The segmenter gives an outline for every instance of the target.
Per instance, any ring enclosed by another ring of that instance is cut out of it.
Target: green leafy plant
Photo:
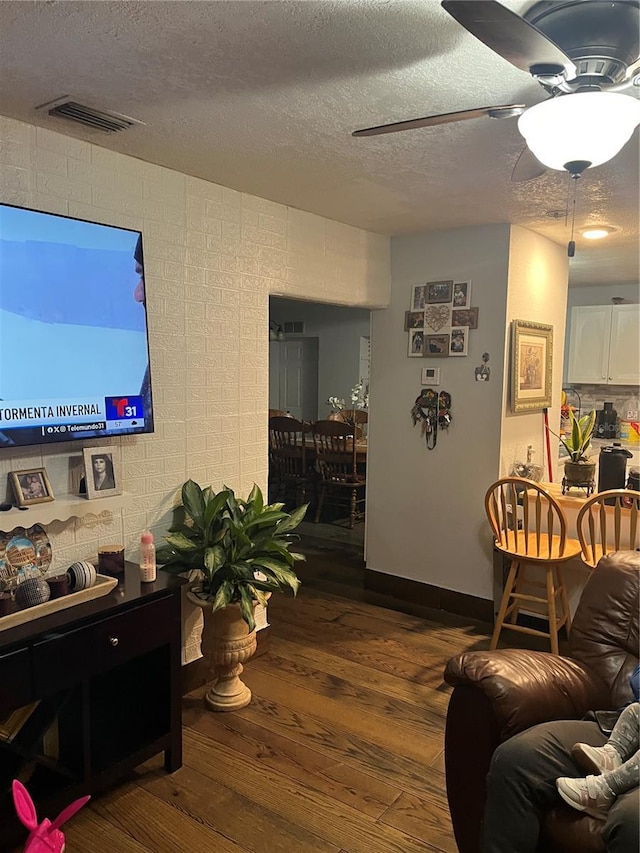
[[[582,462],[587,461],[585,454],[591,442],[595,426],[596,414],[595,410],[577,419],[572,409],[569,409],[570,430],[565,437],[557,436],[567,451],[572,462]]]
[[[299,507],[290,513],[283,511],[283,503],[265,504],[261,490],[255,484],[247,500],[237,499],[233,490],[227,487],[216,493],[209,487],[203,489],[192,479],[182,486],[182,503],[176,508],[174,523],[165,539],[167,543],[158,549],[157,560],[165,571],[176,574],[196,570],[201,573],[201,580],[192,591],[200,598],[211,602],[214,611],[231,604],[238,604],[243,618],[251,631],[255,628],[254,611],[255,600],[266,605],[267,593],[289,589],[296,595],[300,582],[293,568],[296,561],[305,560],[304,555],[288,550],[298,536],[291,533],[303,520],[308,504]]]

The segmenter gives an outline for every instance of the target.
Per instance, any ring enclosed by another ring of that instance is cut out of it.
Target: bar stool
[[[595,568],[601,558],[607,554],[620,550],[634,551],[640,547],[640,533],[638,525],[638,519],[640,504],[640,492],[624,489],[614,489],[594,494],[581,508],[577,517],[578,535],[582,551],[581,556],[583,563],[591,568]]]
[[[564,625],[568,635],[570,628],[570,614],[566,589],[562,576],[561,565],[581,553],[580,541],[567,537],[567,520],[561,507],[549,492],[537,482],[517,477],[507,477],[497,481],[490,486],[485,495],[485,510],[494,535],[496,549],[510,558],[509,570],[495,623],[490,649],[496,649],[502,628],[550,638],[551,653],[558,654],[558,630]],[[516,624],[519,611],[523,607],[545,617],[549,625],[548,632]],[[545,568],[545,582],[526,578],[527,567]],[[522,591],[531,587],[545,589],[545,595],[535,595]],[[561,615],[557,614],[559,597]]]

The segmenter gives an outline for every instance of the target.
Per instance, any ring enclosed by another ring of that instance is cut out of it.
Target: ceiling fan
[[[498,105],[423,117],[354,131],[353,137],[370,136],[444,124],[487,116],[494,119],[518,117],[518,128],[527,143],[513,170],[512,181],[524,181],[540,176],[549,168],[569,171],[575,178],[586,169],[608,161],[618,153],[640,122],[640,102],[633,96],[640,91],[640,0],[543,0],[534,4],[523,17],[494,0],[442,0],[441,6],[469,32],[517,68],[530,74],[551,97],[529,108],[522,104]]]

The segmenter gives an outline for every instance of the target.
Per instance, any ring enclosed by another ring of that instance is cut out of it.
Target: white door
[[[611,315],[611,306],[577,306],[572,308],[571,315],[569,361],[567,377],[569,382],[604,384],[608,382],[608,373]]]
[[[281,343],[270,343],[270,408],[278,408],[289,412],[299,420],[316,421],[318,413],[318,338],[310,337],[286,340]]]
[[[636,385],[640,384],[640,305],[636,304],[612,305],[611,338],[609,359],[608,384]]]

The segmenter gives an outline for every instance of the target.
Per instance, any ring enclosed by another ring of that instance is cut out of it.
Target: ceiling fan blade
[[[436,115],[407,120],[379,126],[362,129],[352,132],[353,137],[371,136],[439,125],[488,116],[494,118],[510,117],[519,115],[526,107],[521,104],[491,106]]]
[[[563,70],[567,80],[577,76],[577,69],[572,61],[563,50],[533,25],[495,0],[442,0],[441,6],[466,29],[483,43],[519,69],[530,73],[533,66],[543,67],[546,74],[552,73],[554,66],[559,73]]]
[[[522,182],[531,180],[545,174],[548,170],[535,156],[526,145],[518,159],[512,172],[511,179],[512,182]]]

